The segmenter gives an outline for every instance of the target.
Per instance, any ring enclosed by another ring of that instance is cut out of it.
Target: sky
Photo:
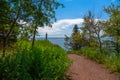
[[[116,3],[116,0],[56,0],[59,2],[63,4],[64,4],[65,7],[64,8],[60,8],[56,10],[56,15],[57,21],[52,24],[52,28],[47,26],[40,28],[42,27],[38,28],[38,32],[41,37],[44,37],[47,32],[49,38],[50,37],[65,37],[65,35],[70,36],[72,32],[72,30],[75,24],[77,24],[80,28],[81,26],[81,25],[83,22],[84,21],[83,18],[87,13],[88,11],[92,11],[95,16],[96,21],[97,19],[106,20],[109,18],[108,14],[107,14],[103,11],[104,7],[106,7],[110,5],[112,3]]]

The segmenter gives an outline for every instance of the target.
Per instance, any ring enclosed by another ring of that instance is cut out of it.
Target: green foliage
[[[106,67],[112,71],[113,72],[119,72],[120,74],[120,55],[118,56],[113,56],[106,59],[106,64],[105,62]]]
[[[96,61],[96,62],[100,63],[104,63],[105,61],[105,54],[104,53],[100,53],[100,51],[95,49],[96,48],[91,48],[88,47],[81,49],[80,52],[81,53],[86,56],[86,57]]]
[[[108,13],[110,17],[109,20],[107,20],[104,24],[105,27],[106,25],[105,30],[106,34],[108,34],[108,37],[111,37],[113,42],[114,42],[115,49],[117,54],[120,54],[120,5],[119,4],[115,5],[116,4],[111,4],[110,6],[104,9],[106,13]],[[118,3],[120,3],[119,0]]]
[[[93,32],[95,24],[94,17],[91,11],[89,11],[87,15],[84,16],[84,22],[82,24],[81,31],[82,29],[82,34],[83,38],[87,40],[88,42],[87,46],[94,46],[90,44],[90,43],[95,41],[94,36],[94,32]]]
[[[67,57],[66,53],[62,48],[54,46],[54,45],[47,41],[36,41],[35,44],[34,48],[31,49],[31,44],[30,42],[22,41],[17,43],[18,49],[16,52],[10,54],[3,57],[1,55],[0,60],[0,80],[64,80],[65,78],[65,76],[66,70],[69,64],[69,59]]]
[[[21,29],[21,27],[25,27],[27,25],[25,24],[26,22],[28,27],[28,23],[30,27],[32,32],[31,33],[33,37],[33,44],[31,45],[34,45],[35,36],[37,32],[38,27],[42,27],[46,25],[49,26],[51,26],[51,23],[55,21],[56,21],[55,12],[57,8],[58,10],[58,7],[62,6],[63,8],[63,4],[60,4],[58,1],[54,0],[33,0],[35,1],[31,0],[16,0],[18,1],[14,0],[1,0],[0,3],[0,42],[2,42],[3,48],[3,55],[5,55],[5,52],[8,39],[9,41],[10,36],[14,34],[16,37],[18,34],[17,35],[14,33],[14,29],[17,27],[17,29]],[[29,31],[28,35],[26,32],[23,37],[25,39],[26,39],[30,33]],[[17,25],[22,25],[20,26],[19,26]]]
[[[101,37],[103,34],[103,28],[101,24],[101,21],[98,19],[96,19],[94,14],[90,11],[89,11],[87,15],[84,16],[84,23],[83,21],[81,29],[82,33],[82,37],[85,41],[86,42],[82,42],[86,45],[84,46],[95,47],[99,47],[100,51],[102,50],[102,44]],[[87,40],[87,45],[86,43]]]
[[[78,25],[75,24],[73,30],[73,34],[72,32],[73,35],[77,33],[79,33],[79,32],[78,28],[79,30]]]
[[[81,40],[82,42],[80,31],[77,29],[79,29],[77,25],[74,25],[73,32],[70,37],[66,36],[65,37],[65,41],[67,42],[64,43],[66,47],[67,47],[73,50],[79,50],[81,48],[82,44]]]

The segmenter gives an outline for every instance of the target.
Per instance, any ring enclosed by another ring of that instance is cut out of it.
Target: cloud
[[[64,37],[64,35],[68,35],[69,36],[72,32],[72,30],[75,24],[79,24],[78,25],[82,23],[83,21],[83,19],[62,19],[64,20],[60,20],[52,24],[52,28],[50,27],[45,26],[44,28],[40,27],[38,28],[38,32],[41,36],[45,36],[46,33],[48,33],[48,37]]]
[[[66,19],[60,20],[52,24],[52,28],[47,26],[46,25],[43,29],[43,27],[39,27],[38,30],[39,35],[42,35],[40,36],[45,37],[45,34],[48,33],[48,37],[64,37],[64,35],[66,35],[70,36],[72,32],[74,25],[77,24],[79,28],[84,21],[82,18],[77,18],[79,19]],[[98,21],[98,19],[94,20],[97,21]]]

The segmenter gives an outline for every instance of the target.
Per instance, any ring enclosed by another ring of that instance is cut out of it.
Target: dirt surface
[[[69,54],[68,56],[72,61],[73,59],[73,61],[67,72],[67,80],[120,80],[120,76],[110,73],[109,71],[100,65],[91,60],[88,59],[83,56],[81,56],[74,54]]]

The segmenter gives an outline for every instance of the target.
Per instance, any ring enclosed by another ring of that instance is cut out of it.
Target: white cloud
[[[84,20],[81,18],[77,19],[66,19],[60,20],[52,24],[52,28],[50,27],[45,26],[44,28],[39,27],[38,29],[39,35],[41,35],[43,38],[47,32],[48,33],[48,37],[64,37],[64,35],[66,35],[70,36],[72,32],[74,25],[77,24],[79,28],[80,26],[83,22]],[[98,19],[95,20],[98,21]]]
[[[69,36],[72,32],[73,27],[75,24],[79,24],[78,25],[82,23],[83,21],[83,19],[62,19],[64,20],[60,20],[52,24],[52,28],[50,27],[45,26],[44,28],[40,28],[42,27],[38,28],[38,31],[41,36],[45,36],[46,33],[48,33],[48,37],[64,37],[64,35],[68,35]]]

